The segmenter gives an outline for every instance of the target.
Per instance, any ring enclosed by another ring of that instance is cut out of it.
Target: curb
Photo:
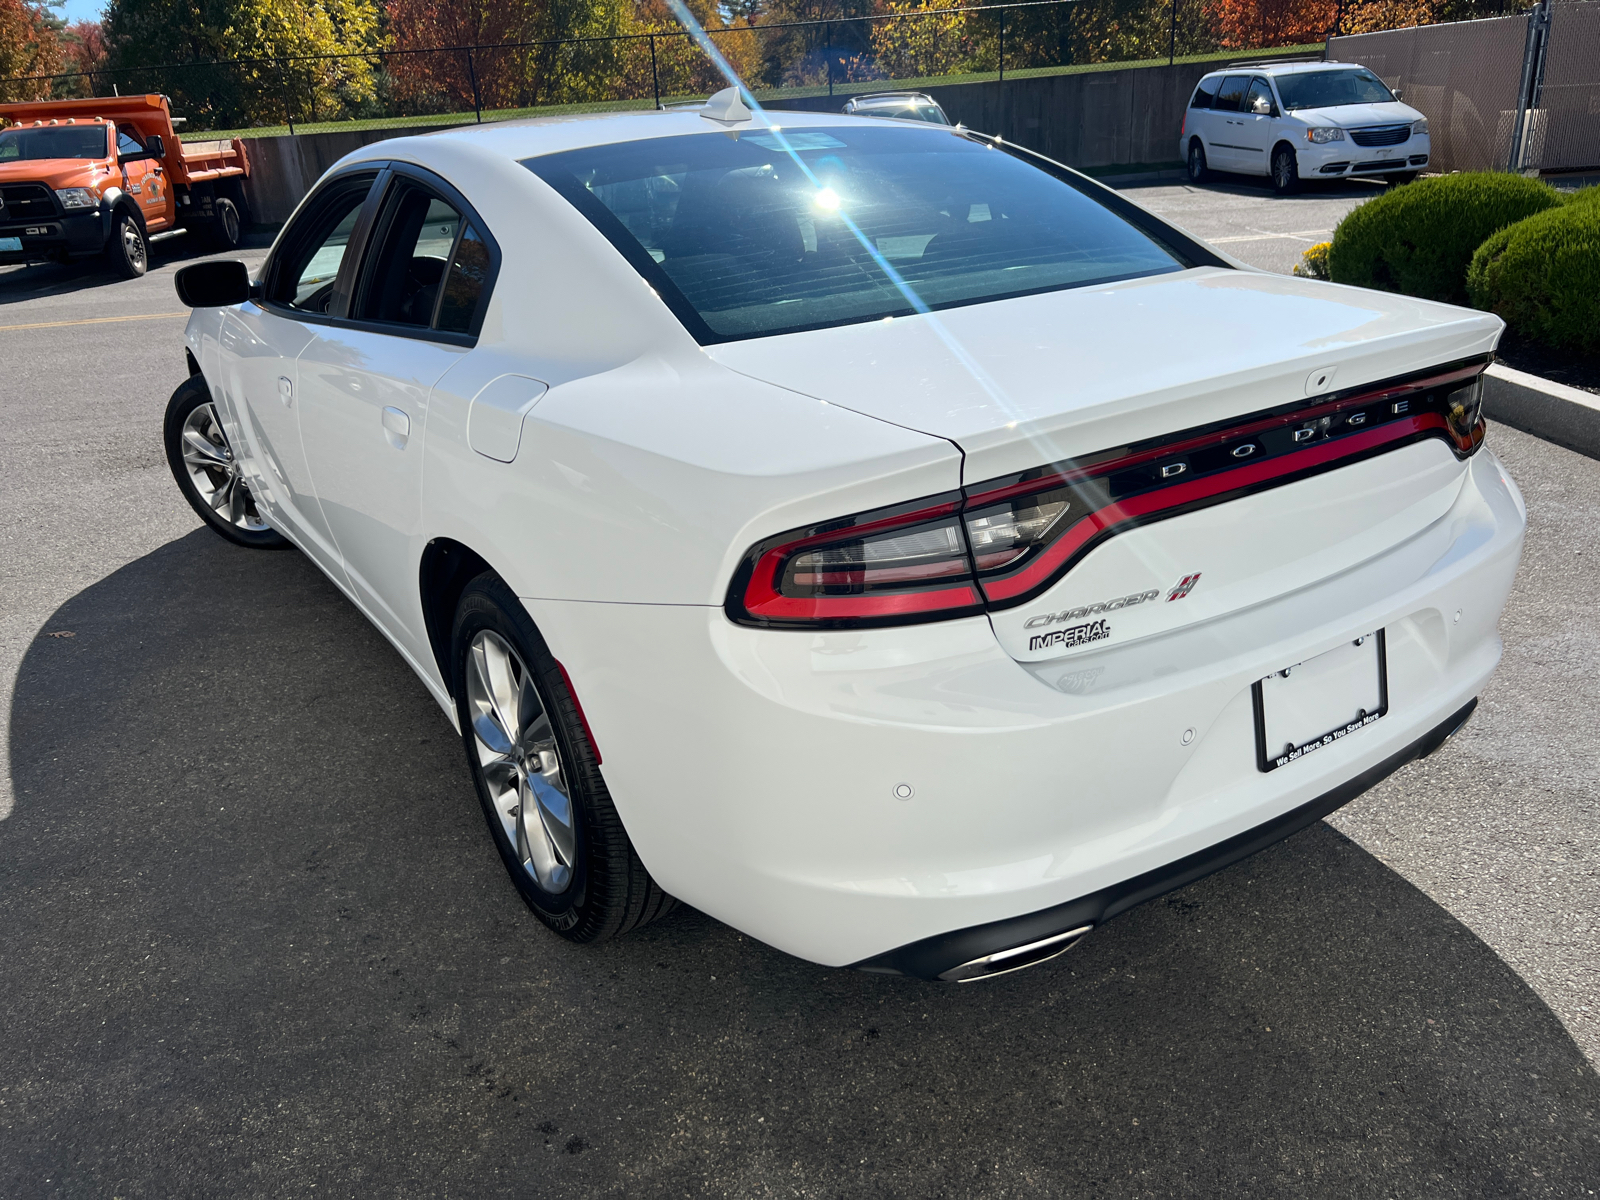
[[[1485,414],[1491,419],[1594,458],[1600,459],[1600,396],[1495,363],[1488,368],[1485,378]]]

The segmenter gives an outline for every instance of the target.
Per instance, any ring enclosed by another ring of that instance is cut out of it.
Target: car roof
[[[876,93],[852,97],[851,102],[859,106],[890,107],[903,107],[909,104],[934,103],[931,97],[923,93],[903,91],[899,92]]]
[[[1257,64],[1246,62],[1235,63],[1207,74],[1204,78],[1241,74],[1279,76],[1318,71],[1367,69],[1365,64],[1328,61],[1274,62],[1268,61]]]
[[[725,124],[701,116],[699,110],[647,111],[575,114],[469,125],[399,140],[373,143],[358,153],[357,158],[383,158],[387,153],[400,157],[401,142],[415,145],[434,140],[458,142],[500,156],[518,160],[589,147],[666,137],[725,132],[763,133],[760,121]],[[911,124],[900,120],[836,113],[814,113],[790,110],[765,110],[770,126],[780,129],[823,128],[859,130],[864,120],[914,135],[920,129],[928,136],[951,135],[952,126]]]

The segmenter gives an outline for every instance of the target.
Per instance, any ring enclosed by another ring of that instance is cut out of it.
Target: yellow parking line
[[[0,332],[22,330],[88,325],[179,317],[187,317],[188,312],[180,312],[119,316],[63,321],[8,325],[0,325]]]

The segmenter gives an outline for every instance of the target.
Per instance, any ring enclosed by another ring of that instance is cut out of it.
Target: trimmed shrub
[[[1467,280],[1473,305],[1500,315],[1518,333],[1553,346],[1585,353],[1600,353],[1600,202],[1600,189],[1590,188],[1559,207],[1531,217],[1490,236],[1474,254]]]
[[[1546,183],[1510,173],[1461,173],[1427,179],[1387,192],[1352,211],[1336,228],[1328,258],[1330,277],[1335,281],[1459,304],[1467,303],[1466,276],[1475,251],[1492,233],[1562,203],[1560,194]]]

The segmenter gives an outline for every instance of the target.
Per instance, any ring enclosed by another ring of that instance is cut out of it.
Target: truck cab
[[[250,168],[242,140],[182,143],[164,96],[147,95],[0,104],[0,209],[0,265],[48,261],[67,262],[103,255],[125,278],[143,275],[148,266],[150,239],[184,230],[202,236],[211,248],[229,249],[237,244],[246,209],[243,185]]]

